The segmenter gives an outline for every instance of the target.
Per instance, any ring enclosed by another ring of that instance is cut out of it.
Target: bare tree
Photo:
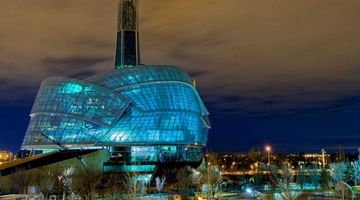
[[[197,189],[197,195],[199,195],[199,190],[202,191],[203,177],[203,173],[202,173],[199,171],[197,171],[195,170],[193,175],[194,179],[194,184]]]
[[[53,174],[54,173],[48,172],[46,172],[45,176],[43,176],[42,180],[39,185],[40,189],[45,196],[46,194],[46,196],[51,194],[54,188],[54,182],[55,178]]]
[[[344,183],[344,172],[346,167],[345,164],[345,154],[342,148],[340,147],[339,151],[336,154],[336,161],[338,162],[330,164],[330,171],[332,178],[335,183],[335,195],[338,197],[339,197],[344,200],[345,198],[345,190],[347,189],[347,185],[348,184]],[[336,187],[337,185],[341,187]]]
[[[298,165],[297,170],[298,171],[296,179],[298,184],[299,184],[301,189],[303,189],[305,184],[306,184],[306,178],[307,168],[304,166],[299,166]]]
[[[253,180],[254,188],[257,189],[261,189],[263,186],[265,178],[264,177],[264,171],[260,170],[255,170],[257,171],[253,172]]]
[[[62,173],[62,179],[61,179],[63,183],[63,187],[67,189],[64,190],[69,192],[67,193],[72,193],[73,191],[73,176],[75,171],[74,167],[70,167],[65,169],[64,170]]]
[[[12,176],[10,183],[10,188],[14,190],[16,191],[14,192],[25,194],[27,193],[28,186],[29,186],[33,178],[33,173],[29,171],[22,170],[20,169],[21,170],[16,170],[14,174]]]
[[[140,183],[140,191],[139,189],[140,193],[141,194],[145,194],[147,193],[146,178],[145,180],[144,176],[141,176],[142,179],[141,180],[139,183]],[[148,184],[152,183],[151,182],[150,178]],[[150,194],[150,191],[149,192]]]
[[[339,182],[343,183],[344,171],[344,167],[345,167],[343,162],[338,162],[340,163],[331,163],[330,166],[330,170],[331,176],[335,184],[338,182]],[[342,194],[336,194],[339,196],[343,199],[345,198],[345,188],[342,187],[341,191],[339,192]]]
[[[215,190],[218,188],[221,182],[221,174],[218,168],[217,168],[213,166],[210,166],[204,170],[202,176],[202,182],[206,187],[205,191],[204,191],[206,196],[209,197],[214,197]]]
[[[177,184],[178,188],[177,189],[181,199],[187,199],[188,196],[187,191],[189,188],[195,185],[196,185],[196,171],[193,169],[189,167],[185,167],[178,169],[176,173],[176,178],[178,182]]]
[[[74,191],[75,191],[82,196],[87,198],[88,199],[93,199],[97,198],[98,194],[98,192],[97,191],[102,182],[102,176],[92,171],[89,171],[85,172],[81,171],[76,174],[74,174],[74,178],[72,179],[72,183]]]
[[[32,183],[33,185],[37,185],[40,193],[44,194],[45,197],[47,197],[53,192],[54,188],[54,184],[56,181],[56,179],[53,173],[49,171],[47,171],[43,169],[38,169],[36,175],[36,177],[34,177]]]
[[[321,172],[320,174],[320,178],[321,177],[319,182],[322,189],[324,190],[328,190],[330,189],[332,184],[331,183],[331,177],[329,172],[327,171],[326,171],[325,167],[324,167]]]
[[[47,171],[42,168],[38,168],[38,169],[27,170],[23,169],[19,169],[15,170],[13,174],[6,176],[1,178],[1,181],[2,185],[1,190],[6,193],[20,193],[24,194],[28,193],[28,186],[38,186],[39,192],[43,193],[45,196],[51,193],[53,189],[54,183],[53,174]]]
[[[317,188],[319,187],[320,175],[319,170],[318,172],[319,167],[318,169],[317,165],[312,165],[311,167],[310,165],[308,170],[310,179],[314,187]]]
[[[343,175],[344,167],[344,163],[340,162],[341,163],[331,163],[330,166],[330,170],[332,178],[334,181],[335,182],[339,182],[339,181],[343,182]]]
[[[275,196],[277,200],[279,198],[285,200],[295,200],[301,193],[301,191],[298,191],[294,190],[293,186],[294,180],[294,175],[292,170],[289,165],[285,164],[284,163],[281,167],[281,171],[276,167],[271,166],[270,173],[270,179],[281,191],[282,192]]]
[[[155,182],[156,180],[156,188],[158,191],[160,193],[163,187],[163,185],[166,179],[164,175],[161,179],[161,181],[159,177],[156,177]]]
[[[360,161],[358,160],[357,160],[353,162],[354,178],[354,183],[356,187],[357,185],[357,180],[359,180],[360,178]]]
[[[113,172],[110,173],[105,175],[105,181],[106,179],[105,186],[106,190],[105,188],[106,195],[112,197],[112,199],[120,199],[120,195],[122,191],[121,182],[121,175],[117,173]]]
[[[145,178],[139,174],[137,173],[126,172],[123,177],[122,181],[124,185],[124,191],[127,196],[125,196],[129,199],[136,199],[136,197],[142,194],[146,193],[146,191]]]

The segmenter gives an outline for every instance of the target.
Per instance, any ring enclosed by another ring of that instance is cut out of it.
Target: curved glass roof
[[[170,66],[137,66],[137,67],[121,69],[96,75],[82,81],[66,78],[49,78],[42,83],[31,112],[31,120],[23,144],[22,148],[48,148],[56,146],[50,141],[43,140],[39,143],[34,143],[39,131],[66,146],[82,146],[86,145],[95,146],[149,145],[206,145],[208,130],[210,126],[207,111],[189,77],[182,69]]]

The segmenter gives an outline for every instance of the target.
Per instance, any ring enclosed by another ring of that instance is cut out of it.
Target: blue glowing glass
[[[22,148],[33,148],[37,149],[44,148],[56,148],[51,142],[44,140],[35,144],[35,139],[40,131],[65,145],[75,146],[118,146],[123,144],[135,146],[140,145],[188,145],[205,146],[210,125],[208,117],[208,112],[187,74],[181,68],[170,66],[137,66],[130,68],[125,68],[96,75],[82,81],[66,78],[50,78],[45,80],[41,86],[31,112],[31,118]],[[161,154],[155,153],[146,156],[149,161],[155,161]],[[134,159],[143,159],[141,155],[134,155]],[[147,152],[152,152],[148,148]]]

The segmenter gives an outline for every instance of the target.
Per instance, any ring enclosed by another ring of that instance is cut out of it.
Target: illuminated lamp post
[[[58,190],[59,195],[60,195],[61,189],[61,182],[62,176],[58,176],[59,183]]]
[[[198,180],[199,178],[199,176],[200,172],[198,171],[196,171],[197,177]],[[198,189],[198,187],[196,187],[197,189],[197,196],[199,196]],[[199,199],[200,199],[200,198],[199,197]]]
[[[267,145],[266,150],[268,153],[268,163],[270,166],[270,150],[271,150],[269,146],[268,147]]]
[[[150,190],[151,176],[153,175],[149,174],[149,199],[150,197]]]

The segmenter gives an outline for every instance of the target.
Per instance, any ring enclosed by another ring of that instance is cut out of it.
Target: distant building
[[[7,151],[0,151],[0,164],[6,163],[14,160],[14,156],[11,152]]]
[[[305,158],[321,158],[322,156],[322,154],[318,153],[307,153],[303,155]],[[329,156],[331,155],[327,155],[325,156]]]
[[[208,159],[208,165],[215,165],[221,168],[226,171],[246,170],[262,168],[268,164],[267,156],[267,152],[251,152],[247,153],[221,153],[205,154]],[[309,153],[297,152],[299,153],[281,154],[270,154],[270,164],[279,166],[285,163],[289,164],[295,169],[301,166],[307,165],[314,165],[323,166],[323,161],[321,153]],[[326,165],[331,162],[331,155],[324,153],[324,160]],[[353,160],[352,155],[347,155],[347,156],[351,162]]]

